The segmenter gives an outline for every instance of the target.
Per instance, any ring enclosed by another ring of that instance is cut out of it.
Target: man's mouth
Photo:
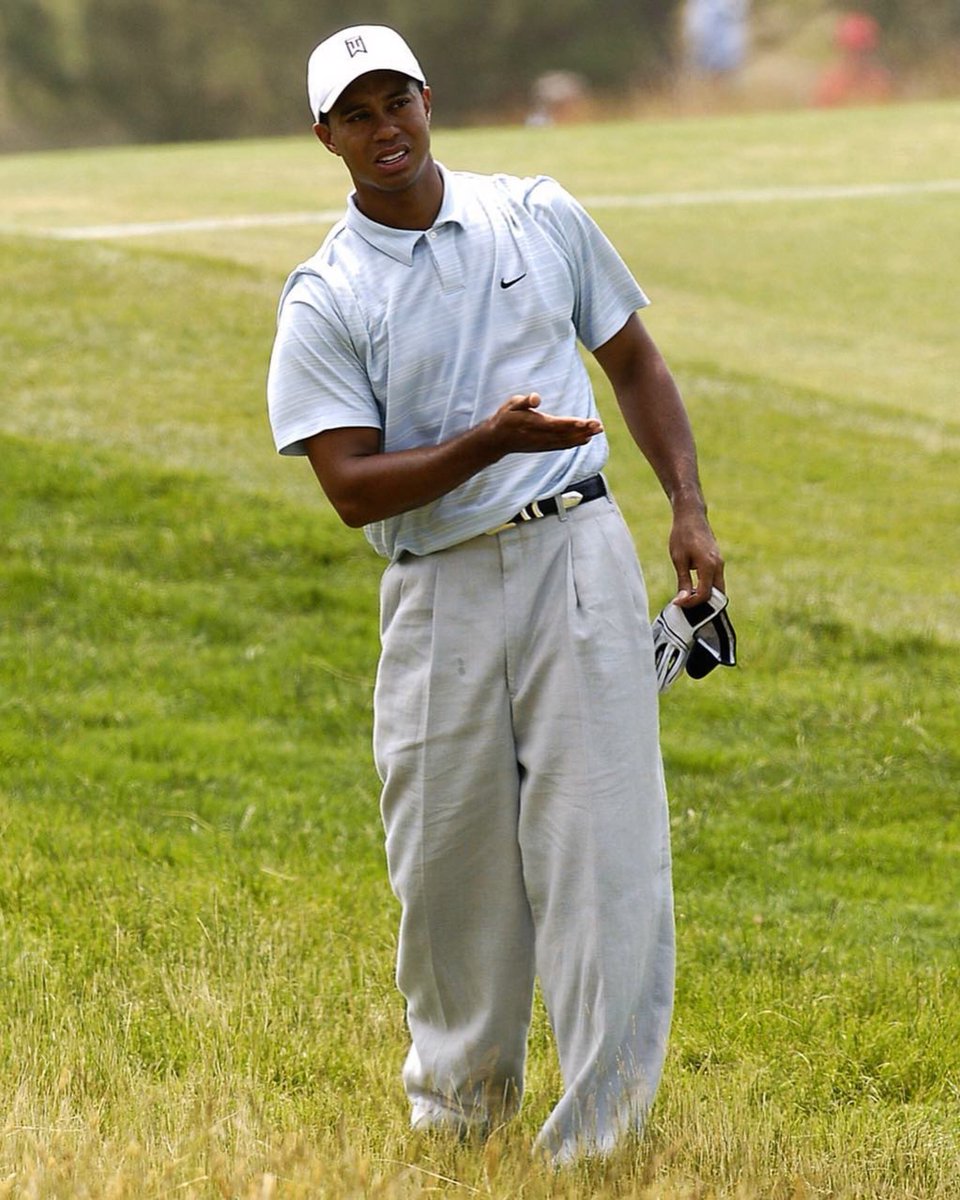
[[[402,147],[391,151],[378,157],[376,161],[378,165],[388,167],[397,165],[406,158],[408,151],[406,147]]]

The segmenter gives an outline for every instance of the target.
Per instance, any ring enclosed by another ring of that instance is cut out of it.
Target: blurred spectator
[[[879,58],[879,28],[872,16],[859,12],[850,12],[841,16],[836,26],[835,41],[839,58],[825,70],[817,85],[815,100],[818,105],[827,107],[848,104],[880,102],[888,99],[892,93],[892,76]]]
[[[742,67],[746,55],[749,0],[688,0],[684,12],[684,30],[690,64],[695,73],[716,78],[733,75]]]
[[[532,109],[526,119],[527,126],[541,126],[576,121],[584,118],[589,90],[585,79],[575,72],[558,70],[544,73],[535,80],[532,90]]]

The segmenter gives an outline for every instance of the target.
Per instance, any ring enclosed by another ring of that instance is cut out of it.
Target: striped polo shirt
[[[275,442],[280,454],[305,454],[304,439],[326,430],[344,427],[378,428],[385,452],[441,443],[485,420],[512,395],[539,392],[544,413],[585,418],[598,415],[592,388],[576,342],[593,351],[615,335],[633,312],[649,303],[616,251],[582,207],[555,180],[452,172],[441,167],[445,193],[435,224],[427,231],[393,229],[368,220],[350,197],[344,218],[330,231],[318,253],[291,273],[280,298],[277,333],[268,376],[268,409]],[[530,501],[554,495],[603,468],[609,453],[604,435],[583,446],[561,451],[508,455],[432,503],[365,527],[366,536],[379,554],[392,559],[404,550],[421,556],[457,544],[500,524]]]

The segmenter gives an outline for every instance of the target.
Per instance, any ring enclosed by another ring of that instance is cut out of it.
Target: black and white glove
[[[671,601],[662,610],[652,624],[656,673],[659,692],[665,692],[685,668],[690,677],[700,679],[719,665],[732,666],[736,664],[736,635],[726,610],[728,601],[724,593],[714,588],[708,601],[685,609]]]

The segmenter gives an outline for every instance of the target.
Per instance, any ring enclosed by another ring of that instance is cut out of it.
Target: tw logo
[[[351,59],[361,53],[368,53],[362,36],[345,39],[345,46]]]

